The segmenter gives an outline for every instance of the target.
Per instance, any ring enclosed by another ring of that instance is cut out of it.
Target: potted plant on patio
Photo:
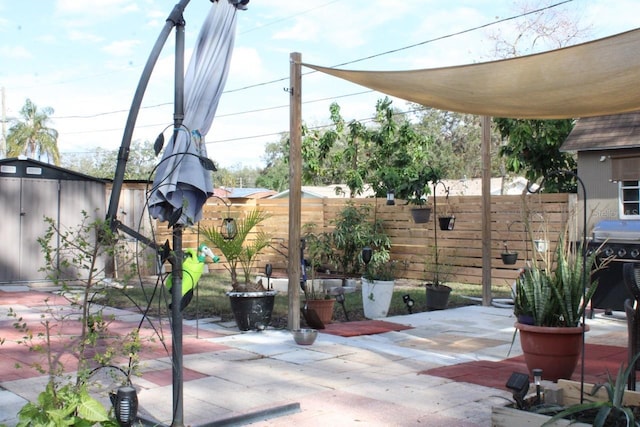
[[[597,286],[597,281],[590,282],[590,274],[598,268],[595,266],[596,252],[585,254],[582,245],[567,243],[567,233],[563,233],[558,241],[554,256],[534,257],[517,280],[514,302],[514,313],[518,319],[515,326],[520,335],[520,342],[528,369],[541,368],[546,380],[556,381],[561,378],[570,378],[576,366],[582,350],[583,335],[589,328],[581,322],[584,311],[594,293]],[[588,289],[584,289],[585,283],[589,283]]]
[[[331,323],[333,316],[333,312],[335,300],[324,290],[322,280],[316,280],[317,269],[322,265],[327,262],[332,251],[330,234],[326,233],[316,233],[314,229],[318,226],[313,223],[303,225],[303,239],[306,252],[305,263],[305,268],[311,274],[305,275],[305,278],[311,277],[305,281],[303,288],[305,302],[302,312],[308,324],[318,323],[315,318],[310,319],[308,314],[311,309],[323,325]]]
[[[270,244],[270,237],[264,230],[260,229],[252,234],[253,229],[269,217],[267,213],[257,208],[252,210],[236,221],[236,233],[232,237],[224,234],[218,229],[214,227],[203,227],[202,231],[206,241],[220,250],[227,262],[224,267],[229,271],[232,290],[227,292],[238,328],[242,331],[266,327],[270,323],[276,291],[265,289],[262,283],[252,280],[252,272],[257,255]],[[238,273],[238,265],[242,270],[242,278]]]
[[[361,280],[362,284],[362,299],[364,312],[364,316],[369,319],[373,319],[386,317],[388,313],[393,293],[395,282],[395,272],[398,262],[390,260],[388,249],[382,248],[378,250],[374,250],[370,247],[364,247],[361,253],[361,257],[366,266]]]
[[[455,254],[450,256],[443,262],[441,254],[437,246],[433,246],[433,256],[427,259],[425,263],[425,273],[427,277],[431,277],[425,282],[426,302],[426,306],[427,310],[441,310],[447,308],[450,295],[452,288],[444,284],[453,269],[453,260]]]

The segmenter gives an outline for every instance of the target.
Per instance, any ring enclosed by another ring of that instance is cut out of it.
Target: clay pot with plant
[[[304,317],[309,325],[318,328],[322,328],[332,321],[335,300],[325,291],[322,281],[315,278],[319,267],[327,263],[332,252],[331,239],[331,235],[325,232],[322,233],[316,232],[317,225],[313,223],[303,225],[303,232],[305,269],[310,273],[303,276],[307,279],[302,284],[302,288],[304,296],[304,303],[302,311]]]

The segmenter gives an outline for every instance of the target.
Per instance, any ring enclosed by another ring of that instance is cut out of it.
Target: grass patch
[[[183,313],[185,319],[218,317],[223,321],[233,321],[233,315],[226,292],[232,289],[225,274],[209,274],[202,277],[199,282],[196,295]],[[120,308],[147,311],[148,315],[154,317],[170,317],[168,306],[170,299],[169,292],[161,285],[156,286],[153,282],[148,284],[131,286],[124,291],[116,289],[110,289],[107,294],[107,305]],[[426,292],[424,286],[418,283],[400,281],[395,287],[388,316],[408,314],[407,309],[402,296],[408,293],[415,302],[413,313],[426,311]],[[475,304],[468,297],[482,297],[482,287],[479,285],[448,283],[452,290],[449,301],[449,308]],[[345,295],[344,305],[350,321],[364,319],[361,291]],[[286,327],[288,314],[288,296],[280,292],[275,299],[272,327]],[[511,287],[502,285],[492,287],[492,297],[497,298],[510,298]],[[346,321],[345,310],[336,302],[334,310],[334,321]]]

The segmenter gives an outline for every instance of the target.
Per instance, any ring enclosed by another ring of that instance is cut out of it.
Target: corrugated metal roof
[[[231,198],[263,198],[275,193],[274,191],[269,189],[263,188],[234,188],[232,189],[226,188],[226,190],[231,190],[226,197]]]
[[[560,148],[563,151],[583,151],[609,149],[632,148],[640,147],[640,111],[630,113],[579,119],[574,128]]]
[[[104,183],[108,182],[106,180],[94,177],[33,159],[24,157],[10,158],[0,159],[0,176],[5,177],[34,178],[62,180],[89,181],[94,181]]]

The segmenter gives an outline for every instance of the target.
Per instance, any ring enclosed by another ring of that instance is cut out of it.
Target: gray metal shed
[[[16,158],[0,159],[0,235],[3,242],[0,246],[0,283],[15,282],[38,282],[46,280],[45,273],[38,270],[44,265],[44,258],[37,241],[38,237],[43,236],[47,228],[44,218],[50,217],[63,227],[76,227],[81,221],[83,209],[94,218],[105,218],[106,210],[105,181],[86,175],[35,160],[20,157]]]

